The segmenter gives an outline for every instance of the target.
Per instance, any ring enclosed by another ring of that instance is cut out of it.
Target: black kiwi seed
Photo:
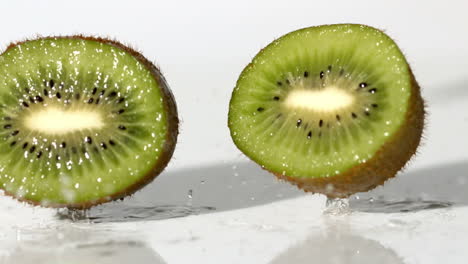
[[[342,120],[341,119],[340,115],[336,115],[337,122],[338,121]]]
[[[96,100],[95,104],[99,104],[100,100],[99,96]]]
[[[377,89],[375,88],[373,88],[368,91],[373,94],[377,92]]]
[[[94,100],[95,99],[91,98],[88,100],[88,104],[92,104]]]
[[[18,130],[16,130],[11,133],[12,136],[17,136],[15,135],[19,134],[20,131]]]
[[[61,148],[65,148],[66,146],[66,142],[62,142],[60,145]]]
[[[103,149],[107,149],[107,145],[103,142],[100,144]]]
[[[36,95],[35,100],[39,102],[43,102],[44,101],[42,97],[41,96],[37,96]]]
[[[113,140],[109,140],[109,144],[113,146],[116,144]]]
[[[278,81],[277,84],[278,86],[282,86],[282,82]]]
[[[309,140],[312,136],[312,131],[309,131],[307,135],[307,137]]]
[[[121,97],[121,99],[120,97],[117,101],[117,104],[119,104],[123,102],[124,100],[125,99]]]
[[[29,97],[29,101],[32,103],[35,103],[35,99],[33,97]]]
[[[108,96],[109,98],[114,97],[118,94],[114,91],[112,91]]]
[[[370,116],[370,112],[367,110],[365,112],[364,110],[364,114],[367,116]]]
[[[6,116],[2,118],[4,119],[3,120],[9,121],[10,119],[11,121],[11,117]]]
[[[49,94],[48,90],[46,89],[44,89],[43,92],[45,96],[48,96]]]
[[[370,105],[373,107],[376,108],[378,107],[378,104],[374,104],[376,103]]]
[[[24,88],[24,91],[29,94],[30,90],[29,88]]]
[[[17,142],[16,141],[12,141],[10,144],[10,146],[14,146]]]
[[[359,88],[357,89],[361,88],[363,88],[367,87],[367,83],[363,82],[359,84]]]
[[[95,86],[92,91],[92,94],[95,95],[97,91],[97,89]]]
[[[22,147],[24,149],[26,149],[28,145],[28,142],[25,142]]]
[[[29,152],[32,153],[35,151],[36,147],[34,145],[30,148]]]
[[[42,151],[39,151],[37,154],[37,158],[40,158],[42,155]]]
[[[344,69],[340,69],[339,74],[341,77],[344,73]]]
[[[55,84],[54,80],[51,79],[49,82],[49,87],[53,88]]]
[[[351,114],[352,118],[357,118],[357,116],[353,111]]]
[[[78,100],[80,99],[80,93],[76,93],[75,95],[75,99]]]
[[[24,107],[29,107],[29,104],[28,103],[23,101],[22,104]]]
[[[290,85],[290,83],[289,79],[286,79],[286,84],[289,85]]]
[[[120,109],[119,111],[118,109],[118,114],[120,114],[124,113],[125,110],[124,109]]]
[[[322,79],[324,77],[324,73],[325,72],[321,71],[319,77],[320,75],[320,79]]]
[[[258,106],[257,111],[260,112],[264,111],[264,108],[263,107],[259,107]]]
[[[308,71],[305,71],[304,73],[304,77],[307,78],[309,75]]]
[[[322,127],[323,125],[323,120],[320,120],[319,123],[319,127]]]
[[[330,64],[327,69],[328,69],[328,72],[331,72],[332,68],[332,66]]]
[[[302,119],[298,119],[296,125],[298,128],[302,123]]]
[[[275,96],[272,98],[276,101],[278,101],[280,98],[281,97]]]
[[[126,127],[122,125],[119,125],[118,128],[122,130],[126,130]]]
[[[11,124],[7,124],[5,125],[4,126],[5,129],[9,129],[13,126]]]
[[[92,138],[88,136],[86,137],[85,138],[85,142],[89,143],[87,144],[92,144]]]
[[[101,97],[105,94],[105,90],[102,90],[99,95],[99,97]]]
[[[56,96],[59,100],[61,97],[61,96],[60,92],[58,92],[57,91]]]

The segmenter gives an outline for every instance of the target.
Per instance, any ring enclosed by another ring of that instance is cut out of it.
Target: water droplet
[[[328,198],[326,202],[326,209],[323,214],[340,215],[350,213],[351,211],[349,207],[349,201],[347,198],[341,199],[343,198]]]
[[[188,191],[188,198],[191,199],[193,198],[193,191],[194,190],[190,189]]]

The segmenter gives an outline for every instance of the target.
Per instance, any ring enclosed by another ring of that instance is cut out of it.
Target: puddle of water
[[[438,209],[450,207],[454,204],[453,203],[445,201],[426,200],[420,199],[390,200],[386,200],[383,198],[371,198],[365,199],[353,197],[349,202],[350,209],[364,212],[379,213],[404,213],[415,212],[423,210]]]
[[[204,213],[210,211],[214,211],[215,207],[197,207],[186,205],[187,206],[175,205],[155,205],[151,206],[145,205],[122,203],[117,203],[95,207],[87,211],[80,211],[64,209],[58,210],[57,217],[62,220],[82,221],[95,223],[114,222],[124,222],[141,221],[158,220],[182,217]]]

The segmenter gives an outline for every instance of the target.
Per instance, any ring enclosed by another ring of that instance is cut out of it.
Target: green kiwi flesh
[[[51,207],[87,208],[94,205],[124,197],[134,192],[154,179],[164,168],[170,160],[177,140],[178,122],[176,105],[166,82],[159,70],[139,53],[115,41],[99,38],[79,36],[42,38],[13,44],[0,56],[0,186],[6,193],[20,200],[39,205]]]
[[[323,193],[331,197],[345,197],[354,193],[371,189],[392,177],[402,168],[415,152],[419,144],[424,122],[424,107],[419,88],[404,56],[393,40],[381,31],[368,26],[352,24],[339,24],[306,28],[289,33],[274,41],[258,53],[240,75],[230,101],[228,123],[233,141],[240,150],[267,170],[307,191]]]

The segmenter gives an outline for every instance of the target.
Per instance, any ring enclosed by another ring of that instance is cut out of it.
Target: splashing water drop
[[[325,208],[324,214],[329,215],[342,215],[347,214],[351,212],[349,205],[349,199],[347,198],[327,198],[326,205],[326,210]]]

